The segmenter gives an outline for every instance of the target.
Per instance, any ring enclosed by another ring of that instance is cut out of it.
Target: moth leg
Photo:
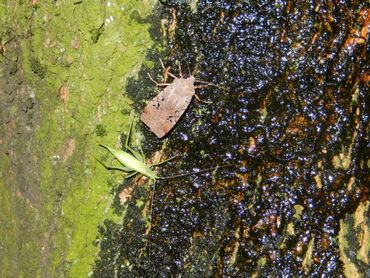
[[[175,75],[168,71],[168,74],[172,77],[178,79]],[[181,78],[183,77],[181,76],[180,76]]]
[[[170,71],[166,69],[164,65],[162,60],[160,59],[159,58],[162,67],[166,73],[167,73],[172,77],[178,79],[175,75],[170,72],[168,72]],[[180,73],[181,75],[181,70]]]
[[[202,84],[206,84],[203,86],[199,86],[199,88],[210,86],[218,86],[216,84],[209,82],[198,80],[196,80],[194,81]]]
[[[218,86],[216,85],[215,84],[203,81],[196,81],[202,83],[206,84],[204,85],[202,85],[194,86],[195,90],[196,89],[202,88],[214,85],[214,86]],[[203,100],[196,94],[194,94],[194,95],[198,102],[199,101],[204,103],[208,103],[209,104],[213,102],[211,101],[207,101]]]
[[[157,85],[155,86],[168,86],[171,84],[169,83],[159,83],[154,80],[148,72],[148,75],[152,82],[153,82]]]
[[[211,83],[213,82],[208,82],[199,80],[195,80],[195,82],[202,84],[205,84],[203,85],[198,85],[194,87],[197,88],[206,88],[204,87],[212,86],[223,89],[228,90],[228,88],[217,84]]]
[[[171,157],[163,161],[149,165],[152,166],[157,166],[165,163],[174,159],[180,155],[176,155],[176,156]]]
[[[203,100],[196,94],[194,94],[194,95],[197,100],[198,101],[209,104],[214,102],[210,101],[207,101]]]

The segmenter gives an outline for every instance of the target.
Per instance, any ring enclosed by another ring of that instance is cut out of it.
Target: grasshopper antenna
[[[152,191],[150,204],[149,221],[149,227],[148,227],[146,232],[147,236],[147,244],[148,252],[149,254],[150,248],[150,231],[152,227],[153,211],[154,198],[156,186],[156,181],[155,179],[153,183],[153,187]]]
[[[214,170],[216,170],[220,168],[224,168],[229,167],[236,166],[236,164],[225,164],[227,165],[222,165],[214,167],[203,169],[199,171],[196,171],[188,173],[176,175],[171,176],[159,177],[157,178],[160,179],[171,179],[183,177],[197,174],[207,172]]]
[[[150,212],[150,226],[152,225],[153,211],[153,205],[155,192],[156,186],[156,181],[154,181],[153,186],[153,188],[151,196]],[[149,239],[148,240],[149,242]]]

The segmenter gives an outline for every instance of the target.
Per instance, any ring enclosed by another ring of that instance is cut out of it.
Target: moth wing
[[[150,101],[144,109],[141,115],[141,119],[150,129],[157,137],[161,138],[167,134],[175,125],[185,111],[189,105],[195,92],[191,93],[184,94],[182,88],[179,88],[178,84],[175,82],[165,88],[156,96]]]

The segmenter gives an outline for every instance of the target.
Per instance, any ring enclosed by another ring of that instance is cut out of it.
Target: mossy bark
[[[106,218],[115,220],[110,207],[112,200],[111,185],[121,178],[118,174],[113,176],[96,162],[95,157],[102,156],[97,144],[102,142],[112,145],[119,144],[119,136],[127,127],[131,101],[125,96],[126,77],[135,75],[145,58],[146,52],[153,42],[149,33],[150,24],[144,19],[152,12],[155,1],[4,1],[0,3],[1,80],[0,85],[0,277],[87,277],[99,248],[93,244],[98,234],[97,227]]]

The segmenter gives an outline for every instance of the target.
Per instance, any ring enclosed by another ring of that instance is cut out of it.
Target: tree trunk
[[[113,201],[108,180],[111,174],[94,159],[105,153],[98,148],[98,143],[119,144],[119,134],[126,130],[130,111],[129,99],[123,94],[127,77],[135,75],[144,59],[148,48],[153,45],[149,30],[150,24],[144,20],[152,10],[155,1],[125,1],[121,4],[107,1],[4,1],[0,3],[1,31],[0,131],[0,277],[87,277],[98,249],[92,244],[98,234],[97,227],[105,218],[114,219],[110,205]],[[117,174],[114,180],[119,181],[121,176]]]

